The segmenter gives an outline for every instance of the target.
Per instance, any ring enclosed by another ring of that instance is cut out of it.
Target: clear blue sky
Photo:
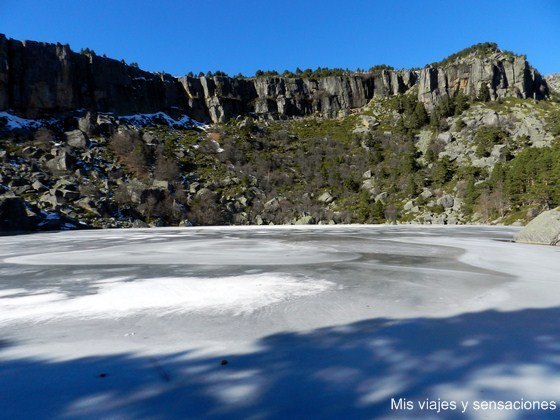
[[[527,55],[531,63],[543,73],[560,72],[560,0],[417,0],[413,1],[369,0],[296,0],[197,0],[136,0],[0,0],[0,32],[12,38],[67,43],[75,50],[87,47],[110,57],[138,63],[144,69],[182,75],[190,71],[222,70],[232,75],[241,72],[250,76],[258,69],[289,70],[321,67],[366,68],[383,63],[399,68],[420,67],[475,43],[487,41],[497,42],[502,48]]]

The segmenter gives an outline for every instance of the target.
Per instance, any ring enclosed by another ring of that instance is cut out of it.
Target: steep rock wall
[[[477,95],[482,85],[486,84],[494,98],[509,96],[540,99],[548,96],[548,87],[540,74],[529,65],[523,56],[508,56],[497,53],[491,58],[468,57],[446,66],[429,67],[419,71],[387,71],[315,78],[261,77],[255,78],[207,77],[175,77],[147,72],[119,61],[87,53],[75,53],[67,45],[11,40],[0,34],[0,110],[11,110],[22,116],[33,118],[80,109],[120,114],[149,113],[161,111],[183,113],[201,121],[221,122],[240,115],[253,114],[270,117],[290,117],[317,114],[328,117],[334,117],[362,107],[373,98],[381,98],[403,93],[418,84],[418,98],[430,109],[446,95],[453,95],[459,88],[469,95]]]
[[[90,54],[81,54],[71,51],[68,45],[42,43],[30,41],[23,42],[11,40],[0,34],[0,109],[10,109],[25,117],[37,117],[59,112],[81,109],[127,114],[138,112],[154,112],[186,105],[182,87],[176,79],[168,75],[156,75],[125,64],[119,61]]]
[[[477,96],[483,85],[488,86],[492,99],[508,97],[543,99],[549,94],[546,82],[538,72],[530,66],[524,56],[517,56],[511,57],[497,53],[493,56],[484,58],[474,57],[469,57],[447,66],[426,68],[420,71],[419,80],[419,98],[430,110],[443,96],[455,94],[460,88],[466,95]]]
[[[385,97],[404,92],[416,83],[417,77],[414,72],[385,72],[375,75],[371,74],[323,77],[318,79],[306,78],[264,77],[245,79],[222,77],[201,78],[187,77],[179,78],[188,98],[189,110],[193,117],[206,117],[214,121],[223,121],[235,116],[250,113],[274,116],[302,116],[316,113],[329,117],[335,117],[341,112],[363,107],[374,97]]]

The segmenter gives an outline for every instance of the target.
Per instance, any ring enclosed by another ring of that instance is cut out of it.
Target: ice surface
[[[290,243],[257,239],[224,238],[211,240],[197,239],[189,241],[174,241],[158,243],[157,247],[148,246],[143,242],[136,241],[132,244],[108,246],[93,252],[89,249],[71,251],[30,254],[8,259],[4,262],[21,264],[44,265],[98,265],[101,261],[102,265],[145,264],[167,265],[171,264],[184,265],[228,265],[232,266],[249,265],[284,265],[344,261],[356,259],[360,256],[357,252],[343,252],[324,246],[301,243]],[[254,254],[258,249],[258,255]]]
[[[3,313],[0,324],[10,323],[16,321],[30,321],[34,322],[57,319],[64,317],[99,318],[111,318],[135,315],[142,312],[157,316],[199,311],[210,313],[230,313],[234,315],[249,313],[275,303],[322,292],[334,287],[335,283],[319,280],[300,279],[290,276],[260,274],[211,278],[195,277],[135,279],[131,281],[126,277],[109,278],[93,283],[95,293],[78,296],[68,299],[66,294],[53,289],[37,290],[32,294],[22,293],[21,289],[3,290],[0,296],[5,298],[0,307]]]
[[[557,248],[511,243],[515,228],[477,227],[350,226],[300,226],[288,227],[145,229],[64,232],[0,237],[0,410],[6,418],[139,418],[309,418],[436,417],[430,411],[391,412],[390,398],[476,400],[557,400],[560,381],[560,334],[556,323],[560,313],[560,256]],[[557,418],[557,411],[517,412],[473,411],[450,414],[467,418]]]

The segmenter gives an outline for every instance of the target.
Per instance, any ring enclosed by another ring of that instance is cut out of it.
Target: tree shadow
[[[427,399],[473,400],[557,400],[560,396],[560,333],[558,325],[560,308],[547,309],[529,309],[512,312],[485,311],[446,318],[374,319],[302,333],[290,332],[268,336],[260,340],[253,352],[228,354],[217,357],[203,357],[187,352],[150,357],[127,354],[82,358],[62,361],[25,358],[2,360],[0,366],[0,418],[58,418],[63,417],[96,418],[322,418],[435,417],[435,411],[391,411],[391,398],[405,398],[412,401]],[[558,418],[558,411],[502,411],[507,418]],[[444,418],[492,417],[492,413],[471,410],[462,415],[460,410],[444,412]],[[19,345],[5,342],[3,347]]]

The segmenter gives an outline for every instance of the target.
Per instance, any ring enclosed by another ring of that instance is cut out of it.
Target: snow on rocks
[[[38,128],[44,124],[38,120],[25,119],[14,115],[7,112],[0,112],[0,130],[12,131],[18,129],[34,129]]]
[[[138,114],[118,117],[118,119],[121,124],[126,124],[141,127],[160,124],[164,124],[174,128],[190,128],[195,127],[203,129],[207,127],[206,125],[192,119],[186,115],[184,115],[177,119],[172,118],[167,114],[163,112],[156,112],[158,113],[146,114]]]
[[[177,118],[173,118],[164,112],[159,112],[148,114],[138,114],[122,116],[117,116],[111,113],[101,113],[97,114],[97,119],[93,118],[91,113],[87,113],[84,117],[79,118],[79,125],[81,130],[85,132],[90,131],[87,129],[92,123],[102,126],[112,125],[112,121],[118,121],[119,123],[139,127],[151,126],[160,124],[175,128],[198,128],[204,130],[208,128],[208,125],[195,120],[186,115],[183,115]],[[21,130],[32,130],[47,125],[54,125],[59,124],[63,117],[60,117],[60,122],[57,118],[53,118],[46,120],[35,120],[22,118],[9,112],[4,111],[0,113],[0,130],[6,131]],[[79,114],[84,112],[79,110],[74,113]],[[82,145],[84,140],[78,139]],[[76,137],[77,131],[72,138]]]

